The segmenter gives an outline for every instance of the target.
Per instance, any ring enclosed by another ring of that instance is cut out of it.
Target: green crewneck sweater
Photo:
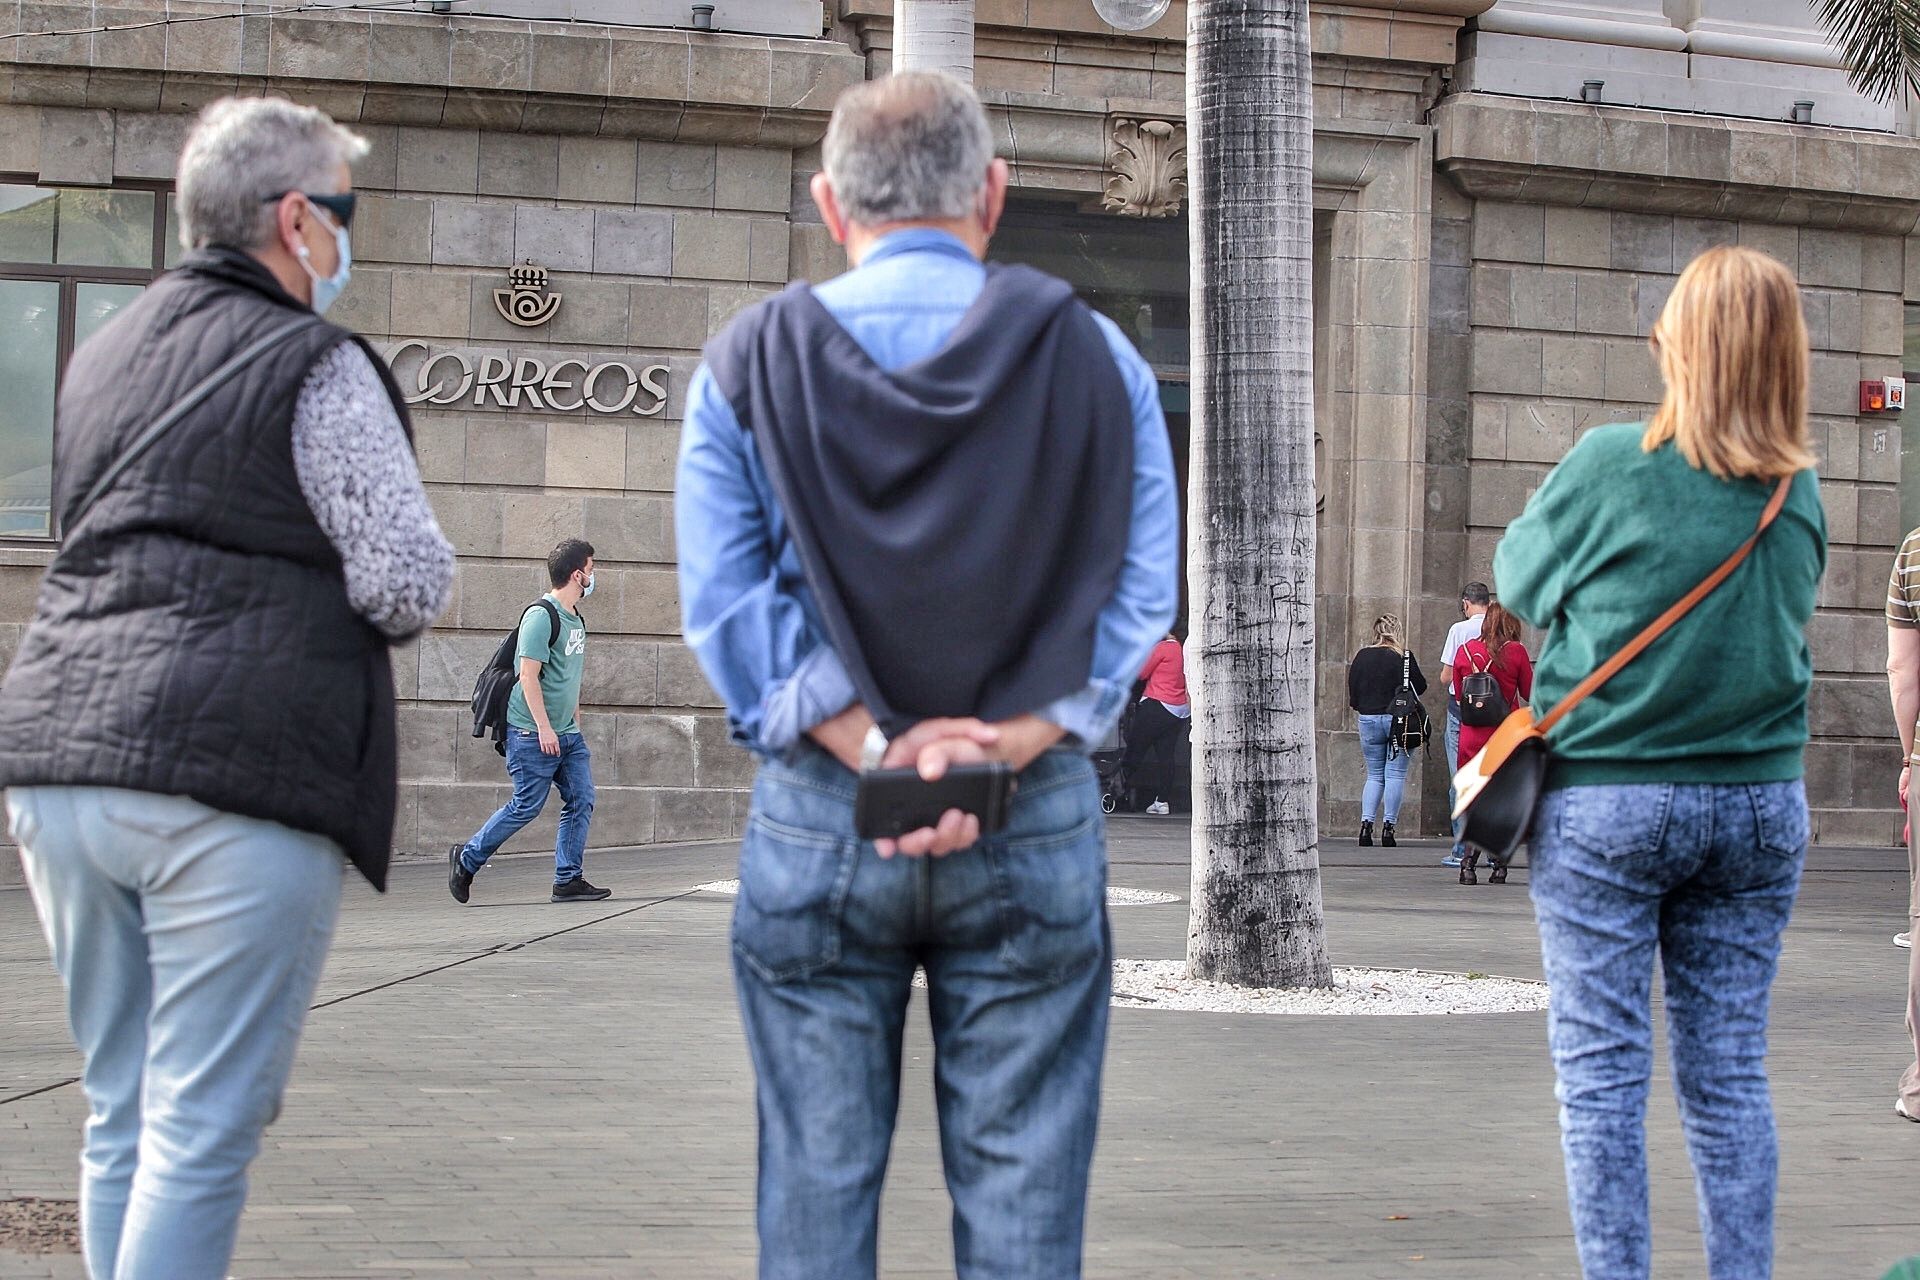
[[[1735,573],[1629,666],[1567,716],[1548,736],[1556,761],[1548,786],[1658,782],[1743,783],[1786,781],[1802,777],[1812,663],[1805,635],[1826,557],[1826,527],[1814,472],[1796,476],[1781,516]],[[1504,534],[1493,558],[1499,602],[1547,636],[1536,669],[1534,705],[1541,714],[1713,570],[1751,533],[1771,493],[1771,483],[1723,480],[1689,466],[1670,443],[1649,455],[1641,449],[1642,424],[1614,424],[1590,430],[1548,477]]]

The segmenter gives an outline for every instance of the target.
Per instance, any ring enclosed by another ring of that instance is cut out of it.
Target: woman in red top
[[[1150,654],[1139,676],[1145,683],[1144,695],[1135,711],[1129,728],[1123,765],[1131,781],[1154,795],[1145,812],[1160,816],[1170,813],[1174,753],[1182,742],[1191,713],[1184,672],[1183,650],[1177,638],[1170,633]]]
[[[1530,703],[1533,684],[1533,667],[1529,653],[1520,640],[1521,626],[1519,619],[1495,602],[1486,613],[1480,637],[1463,643],[1453,663],[1452,694],[1457,702],[1461,697],[1465,677],[1482,672],[1492,673],[1509,710]],[[1484,748],[1498,726],[1477,726],[1461,723],[1458,757],[1453,766],[1457,771]],[[1474,870],[1478,851],[1468,848],[1458,875],[1462,884],[1478,883]],[[1489,878],[1492,883],[1506,882],[1506,868],[1496,866]]]

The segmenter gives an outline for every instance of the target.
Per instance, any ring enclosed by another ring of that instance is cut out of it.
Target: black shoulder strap
[[[558,607],[550,598],[543,596],[535,603],[548,612],[550,625],[549,646],[550,652],[558,642],[562,626]]]
[[[308,314],[272,330],[227,359],[193,386],[162,415],[150,423],[102,473],[79,502],[64,531],[69,538],[113,482],[148,450],[178,421],[259,356],[298,329],[317,322],[317,316]]]

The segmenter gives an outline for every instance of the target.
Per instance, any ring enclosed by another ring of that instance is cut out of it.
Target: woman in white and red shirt
[[[1130,779],[1143,790],[1151,789],[1154,797],[1145,812],[1160,816],[1170,813],[1169,796],[1171,791],[1174,754],[1191,714],[1180,642],[1171,633],[1153,648],[1139,676],[1146,684],[1144,695],[1133,716],[1126,746],[1125,767]]]

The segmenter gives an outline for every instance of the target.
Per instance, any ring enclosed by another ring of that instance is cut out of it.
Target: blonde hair
[[[1778,478],[1814,466],[1807,426],[1810,351],[1798,287],[1790,271],[1774,258],[1749,248],[1722,246],[1701,254],[1682,272],[1649,338],[1666,384],[1665,398],[1644,432],[1642,448],[1649,453],[1671,440],[1689,464],[1720,477]]]
[[[1374,644],[1384,644],[1398,651],[1404,651],[1404,642],[1402,628],[1400,621],[1395,614],[1387,613],[1379,616],[1373,623]]]

